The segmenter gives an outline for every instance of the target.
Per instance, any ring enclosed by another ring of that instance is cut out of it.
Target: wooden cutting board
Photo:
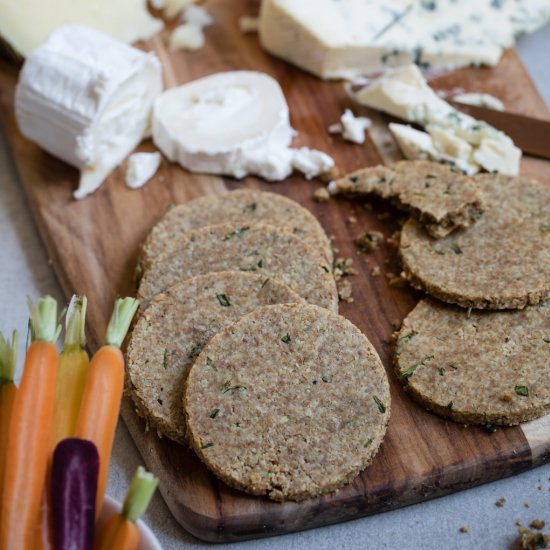
[[[351,484],[337,493],[298,503],[276,503],[228,488],[205,469],[191,451],[147,431],[127,398],[123,405],[123,417],[147,466],[161,478],[160,490],[175,517],[189,532],[207,541],[233,541],[284,533],[334,523],[428,499],[513,474],[545,462],[550,458],[550,416],[516,428],[499,429],[492,434],[479,427],[467,427],[437,418],[408,399],[391,373],[388,338],[421,296],[418,292],[389,287],[385,273],[400,273],[394,248],[386,244],[370,255],[358,254],[351,240],[365,228],[382,231],[388,238],[397,228],[398,212],[375,200],[371,210],[344,200],[321,204],[312,201],[312,192],[321,184],[295,176],[273,185],[251,177],[241,181],[210,176],[193,175],[165,161],[155,179],[138,192],[125,188],[122,169],[117,169],[99,191],[82,201],[74,201],[70,195],[77,182],[78,172],[47,154],[19,135],[13,115],[13,95],[18,69],[0,61],[0,111],[20,177],[52,263],[68,298],[74,292],[89,296],[88,336],[92,350],[101,342],[115,296],[133,294],[133,271],[140,242],[169,204],[244,186],[274,191],[297,200],[317,216],[339,250],[339,256],[353,257],[358,274],[352,278],[354,303],[342,303],[339,310],[370,338],[388,371],[392,397],[392,414],[387,435],[374,463]],[[255,35],[240,35],[237,18],[258,13],[258,1],[206,1],[216,23],[206,31],[206,46],[200,51],[169,53],[166,47],[167,31],[143,45],[157,52],[163,63],[167,88],[217,71],[243,69],[266,71],[280,82],[290,106],[292,125],[300,132],[294,143],[329,151],[344,172],[382,161],[397,157],[396,149],[387,134],[385,117],[353,105],[355,113],[374,117],[376,126],[371,133],[379,148],[369,138],[364,145],[354,145],[327,134],[328,125],[338,120],[344,108],[352,106],[340,82],[324,82],[262,52]],[[509,51],[495,69],[465,69],[432,79],[432,86],[441,89],[461,88],[467,91],[486,91],[502,99],[509,110],[550,119],[550,115],[514,51]],[[550,180],[550,162],[528,158],[522,164],[523,174]],[[371,276],[372,267],[379,266],[381,276]],[[153,150],[152,143],[144,143],[141,150]]]

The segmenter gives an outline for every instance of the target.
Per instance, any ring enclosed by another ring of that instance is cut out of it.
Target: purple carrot
[[[55,449],[53,457],[52,474],[52,500],[53,526],[55,546],[57,550],[92,550],[93,546],[95,519],[95,507],[99,468],[99,456],[96,446],[90,441],[74,438],[69,438],[61,441]]]

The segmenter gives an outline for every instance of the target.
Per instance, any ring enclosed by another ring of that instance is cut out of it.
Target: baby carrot
[[[139,305],[138,301],[132,298],[116,299],[113,313],[108,326],[105,343],[93,356],[89,366],[85,387],[75,431],[75,437],[92,441],[98,449],[100,460],[100,465],[96,506],[96,515],[101,509],[107,478],[108,468],[122,397],[124,382],[124,359],[120,348],[128,330],[133,317]]]
[[[4,489],[1,499],[0,548],[15,548],[24,550],[31,547],[45,482],[47,464],[51,450],[56,376],[58,364],[58,356],[55,344],[61,328],[57,323],[57,304],[53,298],[46,296],[38,300],[38,308],[29,300],[31,334],[32,342],[27,351],[23,373],[13,406],[8,435],[4,477]]]
[[[74,437],[75,429],[85,385],[89,362],[89,358],[85,349],[85,322],[87,303],[86,297],[73,295],[67,311],[65,337],[62,353],[59,358],[59,365],[57,377],[54,420],[54,447],[63,439]]]
[[[0,331],[0,497],[3,492],[3,478],[5,466],[5,461],[7,449],[7,439],[14,401],[17,390],[13,380],[17,361],[17,348],[18,338],[17,331],[13,331],[11,344],[6,340]]]
[[[136,523],[146,510],[158,484],[158,479],[142,467],[138,467],[126,496],[121,512],[110,517],[98,534],[94,550],[135,550],[139,544],[140,536]]]

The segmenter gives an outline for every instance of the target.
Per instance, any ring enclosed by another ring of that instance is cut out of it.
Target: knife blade
[[[495,110],[484,107],[469,105],[451,101],[450,103],[457,109],[478,119],[486,122],[498,129],[506,133],[523,152],[529,155],[550,159],[550,121],[508,112]]]

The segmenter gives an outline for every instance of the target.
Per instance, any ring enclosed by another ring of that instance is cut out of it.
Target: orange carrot
[[[122,511],[110,517],[99,532],[94,546],[96,550],[135,550],[140,542],[140,534],[136,523],[146,510],[158,484],[158,479],[142,467],[138,467],[130,486],[123,505]]]
[[[107,329],[105,344],[94,355],[90,363],[84,391],[75,431],[75,437],[92,441],[97,447],[100,459],[100,464],[96,505],[96,515],[101,509],[107,480],[108,468],[122,397],[124,382],[124,359],[120,348],[128,330],[132,319],[139,305],[138,301],[132,298],[116,299],[114,310]]]
[[[51,450],[56,376],[58,364],[58,356],[55,344],[60,332],[56,317],[57,305],[53,298],[47,296],[40,299],[37,307],[29,300],[31,316],[30,322],[32,342],[27,352],[21,382],[14,401],[8,436],[4,478],[4,489],[1,499],[0,548],[7,549],[15,548],[24,550],[31,547],[43,493],[48,459]]]
[[[87,304],[86,296],[80,297],[74,295],[71,300],[67,311],[65,337],[63,349],[59,359],[59,365],[57,377],[55,405],[54,428],[54,448],[61,440],[74,437],[75,429],[85,385],[89,362],[89,358],[85,349],[85,320]]]
[[[13,405],[17,389],[13,381],[17,360],[17,346],[18,338],[17,331],[13,331],[11,344],[6,340],[0,331],[0,497],[3,492],[3,478],[5,466],[5,461],[7,449],[7,442],[10,420],[12,415]]]

